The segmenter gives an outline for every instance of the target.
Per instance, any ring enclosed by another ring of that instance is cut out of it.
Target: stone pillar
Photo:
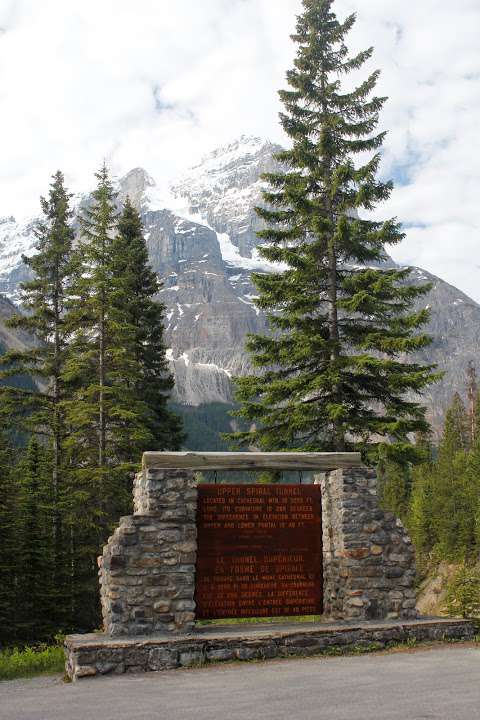
[[[336,471],[319,477],[316,481],[322,485],[323,521],[324,594],[324,613],[336,619],[365,619],[414,618],[418,615],[415,606],[415,562],[413,546],[401,522],[390,513],[386,513],[379,508],[376,490],[376,471],[363,468]]]
[[[134,516],[121,517],[119,526],[109,539],[99,560],[102,608],[105,632],[111,636],[132,635],[147,635],[164,632],[189,632],[193,628],[195,617],[195,570],[197,543],[196,520],[197,490],[193,471],[184,470],[156,470],[146,468],[136,477],[134,491]]]

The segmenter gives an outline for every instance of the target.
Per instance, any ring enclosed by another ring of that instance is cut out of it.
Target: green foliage
[[[466,410],[459,396],[455,395],[451,406],[446,415],[444,430],[433,471],[429,513],[431,517],[431,523],[429,543],[431,547],[438,546],[443,557],[455,559],[471,556],[475,549],[475,533],[474,508],[478,504],[479,478],[475,476],[473,469],[478,451],[478,447],[468,454],[465,433]]]
[[[44,218],[35,226],[36,252],[31,258],[22,258],[33,274],[33,279],[21,285],[22,293],[21,303],[25,312],[14,316],[8,324],[12,327],[32,333],[37,341],[33,348],[24,351],[10,350],[1,359],[2,377],[22,376],[37,380],[37,384],[10,382],[0,389],[2,397],[1,411],[3,416],[12,415],[17,423],[21,421],[28,430],[38,432],[60,446],[64,430],[60,405],[63,395],[62,371],[67,347],[67,333],[64,317],[65,304],[72,272],[72,254],[73,232],[71,225],[70,195],[65,188],[63,174],[59,170],[53,177],[48,198],[40,198]],[[61,458],[56,458],[55,472],[59,470]]]
[[[14,454],[4,435],[0,434],[0,574],[0,643],[12,642],[16,640],[16,625],[18,592],[16,580],[17,560],[17,543],[19,489],[15,481],[14,470]]]
[[[3,440],[0,455],[1,475],[0,496],[0,644],[50,640],[63,623],[65,615],[65,597],[59,594],[55,549],[54,518],[54,501],[51,480],[51,454],[32,437],[28,447],[18,460],[18,447],[15,452]]]
[[[132,436],[132,421],[128,422],[128,434],[124,437],[123,456],[131,457],[133,451],[179,449],[184,439],[181,422],[178,416],[170,410],[167,403],[174,382],[167,363],[163,336],[165,307],[160,301],[154,300],[161,288],[158,278],[149,265],[148,253],[140,216],[127,198],[118,223],[118,231],[114,239],[112,250],[113,279],[111,288],[112,308],[112,318],[118,345],[116,349],[115,372],[119,380],[117,394],[121,394],[125,404],[125,392],[130,394],[130,414],[136,406],[140,423],[144,429],[144,438]],[[116,397],[116,408],[121,405],[121,397]]]
[[[75,464],[84,468],[89,468],[95,478],[100,495],[108,502],[110,498],[106,468],[113,453],[114,440],[109,437],[114,422],[116,394],[111,375],[115,372],[114,360],[115,340],[113,321],[109,312],[111,303],[110,291],[114,278],[112,258],[113,240],[117,221],[116,198],[105,164],[96,175],[98,183],[93,195],[92,204],[84,210],[81,220],[81,236],[75,256],[76,270],[68,306],[67,322],[71,336],[65,371],[65,376],[71,388],[65,407],[66,416],[70,429],[66,447],[75,454]]]
[[[247,345],[256,373],[236,381],[241,416],[255,429],[232,435],[234,441],[271,450],[291,448],[314,451],[362,448],[368,457],[382,442],[397,448],[398,456],[409,452],[408,434],[428,430],[423,406],[412,398],[436,378],[430,366],[404,360],[409,355],[428,346],[430,340],[421,330],[428,317],[427,310],[413,311],[413,303],[430,288],[409,285],[409,270],[382,268],[386,245],[395,245],[404,237],[396,220],[364,219],[391,195],[392,184],[377,179],[384,133],[377,132],[379,113],[386,99],[373,95],[379,72],[374,72],[353,89],[344,87],[343,78],[363,66],[372,55],[372,48],[351,56],[344,42],[356,19],[353,14],[342,23],[335,17],[330,0],[304,0],[296,31],[297,56],[287,76],[289,89],[279,92],[285,109],[280,120],[292,146],[276,156],[282,168],[263,177],[269,186],[264,195],[265,206],[256,210],[267,228],[258,234],[264,242],[259,251],[267,261],[282,263],[286,270],[252,276],[260,295],[255,304],[267,313],[272,334],[251,336]]]
[[[32,677],[37,675],[61,673],[64,669],[65,663],[65,656],[63,647],[59,645],[47,646],[16,648],[0,651],[0,680],[9,680],[20,678]]]
[[[24,455],[15,468],[19,488],[18,509],[20,513],[17,534],[17,576],[16,581],[18,594],[16,623],[18,639],[25,641],[50,639],[61,625],[64,618],[64,611],[62,604],[66,598],[59,595],[56,579],[61,559],[55,553],[54,516],[54,500],[51,479],[51,459],[50,454],[33,436]]]
[[[434,536],[434,524],[431,512],[433,504],[434,488],[433,471],[433,467],[430,462],[428,465],[423,464],[413,470],[412,487],[409,510],[408,520],[408,524],[411,536],[417,550],[420,554],[425,555],[431,551],[432,547],[432,540]]]
[[[117,218],[115,193],[107,171],[104,166],[97,175],[98,185],[93,195],[93,204],[86,210],[82,220],[82,239],[78,251],[78,267],[72,294],[69,318],[72,336],[69,351],[66,374],[74,389],[66,405],[67,416],[71,427],[68,444],[82,461],[82,467],[93,467],[105,502],[108,506],[108,492],[116,495],[118,487],[108,489],[105,468],[110,467],[130,469],[136,465],[142,451],[147,448],[164,449],[179,446],[182,439],[181,426],[177,418],[167,409],[168,396],[174,384],[168,370],[163,339],[163,322],[164,306],[153,300],[159,289],[157,278],[148,264],[148,255],[139,214],[127,199],[121,215]]]
[[[23,303],[28,313],[14,317],[11,325],[33,333],[37,341],[30,350],[7,352],[2,359],[0,399],[0,506],[0,643],[33,642],[51,639],[57,630],[90,630],[100,624],[97,557],[120,516],[130,511],[132,472],[138,467],[143,449],[178,449],[183,439],[181,420],[166,406],[173,384],[166,359],[163,332],[164,305],[155,301],[160,285],[150,265],[140,217],[129,201],[120,209],[105,165],[97,175],[98,185],[81,216],[81,238],[74,249],[69,197],[60,172],[55,174],[48,199],[42,201],[44,220],[37,226],[37,254],[26,260],[34,278],[23,285]],[[19,448],[15,460],[6,430],[13,425],[21,429],[15,439],[30,440],[27,449]],[[35,384],[18,383],[18,377],[35,379]]]
[[[202,404],[195,407],[171,403],[170,407],[173,412],[181,417],[183,422],[186,438],[183,444],[185,448],[194,451],[228,451],[228,441],[223,439],[222,435],[231,431],[232,423],[231,411],[237,406],[221,403],[214,403]]]
[[[276,484],[281,482],[282,474],[280,471],[265,471],[260,473],[257,480],[258,484]]]
[[[448,588],[446,599],[446,608],[449,614],[453,616],[466,618],[475,617],[480,618],[480,570],[476,567],[470,567],[464,564],[456,574]]]
[[[388,459],[378,465],[378,494],[381,506],[393,513],[398,517],[404,520],[408,514],[410,501],[412,478],[412,468],[406,463],[399,463]]]
[[[64,374],[71,392],[63,405],[69,428],[65,446],[71,461],[68,500],[66,506],[74,564],[70,583],[75,590],[74,617],[86,628],[98,622],[96,557],[119,517],[130,510],[132,476],[140,461],[142,451],[149,449],[177,449],[183,438],[180,421],[167,407],[168,396],[174,384],[168,370],[163,339],[163,322],[164,306],[153,301],[160,288],[157,279],[148,264],[148,255],[139,214],[127,200],[119,215],[117,201],[107,169],[104,165],[96,176],[98,182],[91,204],[85,209],[81,218],[81,237],[75,257],[76,264],[66,321],[71,334]]]
[[[474,562],[480,551],[480,437],[476,438],[472,444],[469,432],[468,413],[459,395],[455,394],[445,417],[443,433],[438,448],[434,450],[425,436],[417,437],[416,451],[423,462],[414,466],[406,464],[396,464],[387,459],[379,465],[379,492],[383,507],[393,512],[406,523],[417,551],[419,564],[425,567],[432,566],[444,560],[451,562]]]
[[[2,359],[2,375],[5,385],[0,390],[0,414],[4,426],[13,423],[20,440],[32,433],[39,438],[40,446],[36,441],[30,445],[24,467],[21,463],[18,470],[23,476],[19,491],[24,512],[18,531],[22,539],[22,551],[26,563],[31,564],[31,574],[23,568],[18,581],[19,587],[28,587],[32,581],[31,612],[23,608],[23,616],[17,619],[19,631],[32,639],[41,639],[62,621],[61,608],[67,604],[66,569],[67,560],[63,548],[62,499],[66,489],[66,459],[63,447],[67,432],[63,405],[68,393],[64,372],[69,340],[66,319],[66,305],[70,290],[73,270],[73,231],[71,223],[70,195],[65,187],[63,174],[59,170],[54,176],[47,198],[41,198],[43,218],[36,226],[36,254],[23,260],[33,273],[33,279],[22,284],[22,303],[25,313],[14,316],[9,324],[34,335],[37,341],[31,349],[7,352]],[[48,576],[46,567],[55,568],[53,582],[47,591]],[[31,380],[19,383],[15,376]],[[46,447],[50,457],[46,461]]]

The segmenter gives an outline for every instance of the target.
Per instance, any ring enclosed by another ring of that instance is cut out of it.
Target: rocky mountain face
[[[259,258],[257,250],[259,221],[253,208],[261,202],[261,174],[274,168],[273,153],[279,148],[258,138],[243,138],[210,154],[203,162],[162,191],[141,167],[133,170],[118,181],[119,200],[128,195],[142,212],[151,263],[163,283],[159,298],[167,307],[167,337],[169,358],[176,377],[176,402],[191,406],[215,402],[228,403],[232,401],[231,376],[244,373],[248,368],[248,359],[244,350],[245,336],[251,332],[262,332],[267,328],[263,315],[254,305],[255,290],[250,280],[252,270],[269,270],[269,265]],[[437,364],[445,373],[445,379],[428,390],[425,397],[434,426],[439,427],[446,406],[455,390],[464,391],[467,364],[478,356],[480,348],[480,305],[452,286],[423,270],[414,269],[413,282],[433,282],[432,292],[421,301],[432,309],[428,331],[434,338],[433,345],[421,355],[423,360]],[[26,277],[21,255],[31,253],[35,241],[32,219],[18,224],[13,217],[0,218],[0,291],[13,301],[19,300],[18,284]],[[76,200],[80,204],[89,202],[86,196]]]
[[[17,308],[5,295],[0,295],[0,352],[10,349],[22,351],[34,346],[33,338],[27,333],[21,330],[9,328],[7,324],[9,319],[17,312]]]

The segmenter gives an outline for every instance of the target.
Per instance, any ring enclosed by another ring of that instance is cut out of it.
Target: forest
[[[179,449],[184,439],[181,420],[166,404],[174,381],[169,372],[163,341],[163,305],[158,301],[159,281],[148,265],[148,255],[139,214],[128,200],[119,207],[106,166],[96,175],[97,187],[88,206],[80,213],[80,239],[76,243],[71,202],[61,171],[55,174],[47,198],[42,198],[43,221],[37,225],[37,254],[25,259],[33,279],[23,284],[22,313],[11,318],[10,325],[31,333],[36,340],[28,350],[6,352],[1,359],[3,384],[0,390],[0,625],[1,643],[14,644],[49,640],[58,632],[99,627],[97,557],[116,520],[130,509],[132,477],[146,448]]]

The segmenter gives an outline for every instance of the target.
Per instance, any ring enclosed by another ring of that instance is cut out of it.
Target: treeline
[[[165,308],[157,299],[160,284],[150,265],[140,216],[128,199],[120,205],[105,165],[97,175],[97,186],[89,202],[75,219],[62,173],[55,174],[47,198],[41,198],[43,218],[36,228],[36,255],[24,259],[33,278],[22,285],[22,313],[14,317],[9,325],[28,332],[35,340],[28,349],[11,350],[1,358],[0,421],[0,643],[45,640],[60,630],[90,630],[99,626],[97,556],[120,515],[130,512],[131,481],[144,449],[179,449],[183,439],[181,420],[166,407],[173,382],[165,356],[163,315]],[[31,379],[19,384],[18,376]]]
[[[402,518],[408,527],[422,565],[434,565],[443,560],[468,564],[477,561],[480,553],[480,397],[471,409],[467,410],[459,394],[456,394],[446,414],[442,436],[437,447],[421,436],[416,443],[423,455],[423,462],[413,468],[387,462],[381,466],[380,493],[383,505]]]

